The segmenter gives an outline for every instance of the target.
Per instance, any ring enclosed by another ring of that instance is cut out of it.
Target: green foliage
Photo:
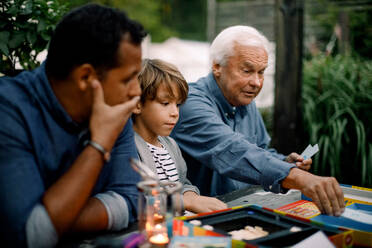
[[[17,62],[25,69],[29,70],[34,68],[40,64],[36,59],[37,55],[46,48],[56,24],[66,9],[56,1],[34,0],[6,0],[0,2],[0,50],[1,54],[0,61],[0,71],[6,75],[11,75],[15,74],[15,66]]]
[[[163,4],[162,19],[164,24],[168,26],[173,30],[177,30],[178,36],[183,39],[194,40],[206,41],[207,39],[206,35],[207,17],[207,1],[193,0],[163,0]]]
[[[273,138],[273,118],[274,116],[273,111],[273,107],[272,106],[268,107],[258,108],[265,124],[265,126],[271,138],[272,136]]]
[[[349,40],[352,52],[360,56],[368,59],[372,59],[372,31],[371,27],[372,17],[372,8],[364,8],[367,4],[362,2],[359,8],[357,8],[358,4],[354,4],[351,2],[344,1],[323,0],[315,0],[312,5],[310,0],[306,10],[311,17],[312,21],[318,24],[316,27],[315,33],[316,37],[320,43],[320,48],[324,51],[326,46],[334,32],[335,26],[339,21],[339,15],[341,11],[347,14],[349,21]],[[337,45],[336,50],[333,54],[337,54]]]
[[[172,36],[178,36],[178,34],[175,30],[171,28],[165,23],[163,23],[162,14],[164,12],[170,11],[169,7],[164,1],[142,0],[141,1],[135,0],[78,0],[74,1],[66,0],[59,0],[62,2],[68,4],[69,8],[73,8],[89,3],[96,3],[120,9],[125,11],[131,19],[133,19],[139,22],[143,25],[145,29],[151,36],[152,41],[157,42],[161,42]]]
[[[372,113],[371,109],[372,103],[372,62],[349,56],[339,56],[332,57],[316,57],[304,64],[303,81],[303,108],[305,130],[309,135],[310,144],[318,143],[321,151],[313,160],[313,169],[316,174],[335,176],[342,183],[371,187],[372,183]]]

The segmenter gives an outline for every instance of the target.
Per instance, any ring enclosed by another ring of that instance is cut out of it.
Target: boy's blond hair
[[[170,96],[175,97],[174,93],[171,86],[172,84],[176,84],[178,89],[180,104],[185,103],[188,93],[188,85],[186,81],[182,75],[175,66],[169,63],[159,59],[145,59],[142,63],[142,68],[138,76],[139,81],[142,92],[141,97],[141,101],[143,104],[147,100],[154,100],[157,94],[157,90],[160,85],[163,84],[168,88]]]

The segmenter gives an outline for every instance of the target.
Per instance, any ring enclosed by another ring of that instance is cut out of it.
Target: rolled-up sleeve
[[[108,191],[110,192],[100,193],[94,196],[101,201],[105,207],[108,215],[108,223],[107,230],[119,231],[120,230],[128,226],[129,220],[129,214],[128,207],[126,202],[122,196],[112,191]]]
[[[113,220],[115,217],[121,217],[117,220],[118,224],[114,221],[112,223],[112,230],[117,230],[127,227],[129,223],[136,221],[137,215],[138,192],[136,184],[140,181],[140,177],[138,173],[134,171],[130,164],[130,158],[136,158],[138,157],[134,139],[134,135],[132,127],[132,121],[129,119],[123,131],[119,137],[111,154],[111,159],[109,163],[105,165],[105,170],[101,175],[99,184],[104,186],[98,191],[94,192],[95,194],[102,193],[106,195],[102,197],[98,196],[97,198],[103,202],[110,218],[110,213]],[[123,207],[123,210],[120,214],[116,211],[119,206]]]
[[[33,209],[27,221],[26,225],[26,229],[27,243],[29,248],[53,247],[57,244],[58,240],[58,235],[52,222],[44,206],[38,203]]]
[[[224,123],[219,114],[213,100],[202,92],[194,90],[190,92],[187,102],[181,106],[180,116],[180,120],[172,134],[178,143],[182,150],[203,164],[214,170],[221,175],[240,181],[251,184],[259,184],[266,190],[278,193],[282,191],[280,183],[288,174],[293,165],[288,164],[272,154],[263,147],[259,147],[256,143],[249,142],[243,134],[233,131],[231,127]]]

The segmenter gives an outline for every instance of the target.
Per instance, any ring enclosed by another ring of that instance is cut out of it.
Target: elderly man
[[[141,25],[129,19],[123,12],[98,5],[87,5],[68,13],[57,26],[49,47],[47,62],[33,71],[25,72],[13,78],[4,77],[0,79],[0,233],[1,245],[16,247],[50,247],[55,245],[63,234],[74,232],[89,232],[103,230],[119,230],[136,220],[137,194],[136,184],[139,180],[139,175],[129,166],[129,159],[136,156],[132,123],[129,118],[139,99],[140,91],[137,76],[141,67],[141,42],[145,34]]]
[[[208,76],[200,79],[195,83],[191,83],[188,98],[185,104],[181,106],[180,119],[172,134],[181,148],[188,165],[190,179],[204,194],[213,196],[227,193],[240,188],[246,187],[250,184],[259,184],[266,190],[277,193],[284,192],[288,189],[299,189],[305,195],[313,199],[321,211],[331,215],[339,215],[343,212],[344,206],[343,194],[335,178],[317,176],[307,172],[311,164],[311,159],[305,160],[295,152],[287,156],[279,154],[273,149],[268,149],[270,138],[266,130],[261,116],[255,105],[254,99],[259,93],[263,85],[264,71],[268,64],[268,58],[267,39],[254,28],[246,26],[233,26],[222,31],[215,39],[210,48],[212,71]]]

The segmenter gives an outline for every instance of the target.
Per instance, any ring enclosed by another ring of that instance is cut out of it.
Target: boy
[[[159,180],[170,181],[179,181],[184,184],[183,193],[184,209],[196,213],[213,211],[227,208],[226,204],[215,198],[202,196],[199,195],[199,190],[194,186],[190,182],[186,177],[187,167],[177,144],[172,138],[168,137],[179,119],[179,106],[186,100],[188,93],[188,87],[187,83],[175,66],[163,61],[155,59],[144,60],[142,69],[138,77],[142,91],[141,99],[133,113],[135,136],[135,140],[140,159],[158,174]]]

